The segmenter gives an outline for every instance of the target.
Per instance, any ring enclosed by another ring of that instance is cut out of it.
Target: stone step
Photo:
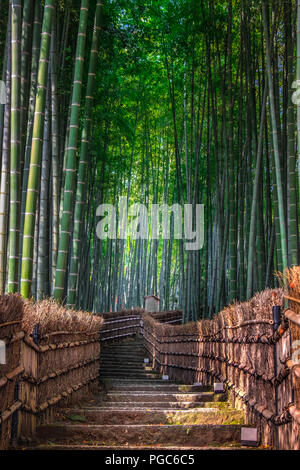
[[[115,450],[113,451],[122,450],[159,450],[157,451],[166,450],[184,451],[191,450],[201,451],[218,450],[263,450],[261,449],[241,446],[239,442],[231,442],[227,443],[224,443],[224,445],[217,445],[217,443],[213,446],[210,445],[202,447],[192,446],[194,447],[186,446],[177,446],[175,447],[171,445],[169,447],[167,444],[154,446],[148,445],[149,446],[142,445],[138,446],[130,445],[123,445],[109,446],[91,443],[90,445],[80,444],[60,444],[50,443],[47,445],[39,445],[32,448],[28,446],[27,450],[33,450],[50,451],[61,450],[66,451],[75,450],[84,451]]]
[[[127,347],[129,346],[125,347],[121,347],[115,348],[111,347],[107,347],[103,348],[102,346],[102,351],[104,354],[109,353],[116,354],[120,353],[124,353],[124,352],[132,354],[133,353],[141,354],[141,353],[145,354],[147,350],[142,346],[132,347]]]
[[[128,371],[133,372],[131,371],[144,372],[150,372],[155,373],[153,372],[148,370],[142,365],[137,366],[137,365],[124,364],[123,366],[115,364],[113,365],[103,365],[103,363],[100,367],[100,371],[110,371],[118,373],[119,372],[123,372]]]
[[[105,350],[114,350],[116,351],[124,349],[128,350],[132,350],[145,349],[145,346],[143,342],[136,342],[138,343],[134,343],[130,344],[130,343],[115,345],[107,343],[103,343],[102,345],[102,349]]]
[[[137,334],[137,336],[129,338],[124,338],[120,340],[116,340],[115,342],[106,343],[106,346],[113,346],[117,347],[126,345],[130,345],[140,343],[145,344],[143,343],[144,339],[142,335]]]
[[[211,386],[193,385],[174,384],[172,383],[161,381],[161,383],[153,384],[154,383],[135,384],[127,383],[129,384],[117,383],[113,382],[109,390],[116,391],[130,392],[134,391],[139,392],[144,391],[153,392],[151,391],[182,392],[195,392],[213,391],[213,388]]]
[[[130,409],[141,408],[149,411],[150,413],[154,409],[184,409],[201,408],[205,407],[205,402],[201,401],[189,402],[179,401],[171,402],[164,401],[156,402],[142,401],[138,402],[134,401],[121,402],[117,401],[116,402],[112,401],[103,401],[102,404],[101,409]]]
[[[146,350],[145,346],[141,343],[136,343],[138,344],[130,345],[125,345],[113,346],[105,345],[107,346],[102,346],[102,350],[105,351],[117,352],[120,351],[131,351],[129,352],[138,351],[142,351]]]
[[[215,395],[211,392],[189,393],[182,393],[164,392],[158,391],[154,392],[130,392],[108,391],[105,401],[122,402],[124,403],[129,401],[132,402],[177,402],[213,401]]]
[[[100,373],[100,375],[99,380],[102,381],[109,382],[109,387],[120,386],[134,385],[134,386],[157,385],[172,384],[177,385],[177,383],[176,382],[172,381],[164,381],[160,378],[153,379],[145,378],[127,379],[126,377],[122,378],[117,377],[103,378]],[[178,382],[179,385],[181,383],[179,382]]]
[[[108,371],[101,371],[100,369],[100,381],[102,377],[103,378],[114,378],[118,379],[129,378],[132,380],[141,379],[157,379],[161,377],[159,374],[153,373],[142,372],[138,373],[139,372],[124,371],[117,373],[118,372]]]
[[[137,354],[134,353],[130,354],[102,354],[101,360],[104,360],[113,362],[117,360],[120,361],[124,362],[127,361],[139,361],[142,363],[143,363],[145,358],[146,358],[144,354]]]
[[[142,355],[140,358],[136,356],[132,355],[134,356],[126,357],[108,357],[106,356],[101,358],[101,363],[116,364],[116,363],[121,364],[129,363],[141,365],[144,365],[144,358]]]
[[[178,381],[162,381],[162,373],[152,369],[152,360],[147,363],[143,363],[148,354],[143,345],[143,340],[139,338],[101,347],[100,379],[105,393],[96,396],[81,405],[61,412],[61,423],[39,425],[37,431],[38,445],[35,450],[101,450],[172,449],[176,450],[199,449],[233,449],[240,448],[240,437],[243,420],[243,412],[231,409],[224,401],[227,394],[215,395],[211,386],[193,385],[185,385]]]
[[[133,372],[136,371],[140,373],[141,372],[150,373],[161,376],[162,377],[161,373],[160,372],[153,369],[146,368],[141,365],[138,367],[131,367],[127,365],[127,363],[122,364],[124,365],[111,365],[106,367],[105,369],[107,370],[111,369],[112,370],[118,370],[121,372],[125,369],[127,368],[133,371]],[[104,367],[100,367],[100,371]]]
[[[127,350],[129,351],[102,351],[102,357],[116,357],[121,358],[129,356],[130,357],[135,357],[139,359],[143,359],[148,357],[144,351],[131,351]]]
[[[102,352],[104,355],[108,354],[112,354],[116,355],[125,353],[134,354],[147,354],[147,350],[144,347],[140,346],[136,348],[122,347],[117,348],[113,348],[105,347],[107,348],[102,348]]]
[[[122,370],[123,371],[116,369],[117,370],[101,369],[99,371],[100,378],[105,375],[106,376],[111,376],[116,378],[120,377],[121,381],[124,378],[132,378],[136,377],[138,378],[143,377],[147,378],[151,373],[150,378],[160,379],[161,377],[158,375],[153,375],[153,373],[147,371],[141,370],[126,369]]]
[[[188,446],[190,447],[195,446],[199,447],[216,444],[221,445],[230,442],[240,442],[241,429],[241,425],[141,425],[94,425],[72,424],[54,424],[52,425],[44,425],[38,426],[37,431],[40,441],[56,440],[56,443],[78,444],[84,442],[92,445],[101,443],[108,446],[123,445],[158,445]]]
[[[131,338],[131,340],[127,341],[126,340],[118,342],[112,343],[105,343],[105,346],[103,347],[109,348],[113,348],[130,347],[134,347],[138,345],[144,346],[144,342],[143,337],[139,337],[141,338],[135,339]]]
[[[235,410],[227,409],[221,411],[217,408],[200,408],[188,410],[183,409],[181,410],[151,410],[151,412],[141,409],[123,409],[107,410],[99,408],[97,409],[83,409],[70,409],[65,419],[74,423],[79,422],[83,424],[101,424],[105,425],[112,424],[213,424],[222,424],[243,423],[243,413]]]
[[[105,355],[106,352],[117,354],[120,352],[124,352],[135,353],[133,352],[140,353],[146,351],[146,348],[142,345],[137,345],[136,347],[128,346],[108,347],[109,346],[103,347],[102,346],[102,351]]]
[[[135,365],[145,365],[144,360],[144,358],[140,359],[138,358],[134,358],[125,361],[124,358],[112,358],[102,357],[100,361],[100,364],[122,364],[127,363]]]
[[[117,361],[111,360],[113,361],[102,361],[100,364],[100,369],[104,367],[109,368],[117,368],[121,369],[125,367],[128,367],[140,369],[150,368],[150,366],[145,364],[141,361],[139,362],[121,361]],[[151,369],[153,369],[152,366]]]
[[[166,383],[171,384],[169,383],[175,384],[179,384],[183,383],[181,381],[171,380],[163,380],[161,374],[159,374],[160,379],[145,379],[144,382],[148,384],[152,383],[155,384],[156,384],[158,380],[159,383]],[[141,382],[139,378],[137,381],[130,379],[123,378],[119,380],[120,379],[116,378],[114,379],[114,383],[129,384],[135,385],[136,384],[141,384]]]

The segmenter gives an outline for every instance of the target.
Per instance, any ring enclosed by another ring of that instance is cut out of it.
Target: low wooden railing
[[[7,449],[12,441],[16,440],[18,435],[18,412],[21,406],[21,402],[19,398],[19,384],[23,370],[21,363],[21,343],[25,333],[21,329],[21,322],[23,311],[23,307],[21,297],[5,295],[0,298],[0,339],[2,351],[0,365],[0,449]]]
[[[100,352],[99,331],[93,332],[81,332],[58,331],[43,335],[38,335],[38,329],[35,329],[35,335],[26,335],[22,344],[21,357],[24,371],[20,389],[20,399],[22,404],[19,428],[19,435],[26,440],[35,434],[36,428],[39,424],[48,423],[54,420],[57,412],[57,407],[67,407],[87,397],[97,391],[100,365]]]
[[[234,406],[244,409],[247,423],[255,424],[259,429],[262,443],[279,449],[300,449],[300,322],[299,301],[289,299],[290,306],[282,315],[280,325],[274,324],[271,307],[260,302],[260,314],[256,312],[255,302],[244,307],[240,304],[224,311],[213,319],[185,325],[181,324],[182,311],[159,312],[150,314],[140,309],[103,314],[104,321],[99,332],[80,332],[60,331],[40,335],[37,327],[31,335],[25,335],[21,328],[21,314],[13,320],[0,323],[0,340],[6,344],[6,364],[0,366],[0,448],[6,448],[14,437],[33,435],[37,424],[54,420],[58,405],[67,405],[84,397],[98,387],[100,346],[112,341],[119,341],[140,333],[144,338],[145,346],[152,357],[154,367],[172,379],[181,380],[185,383],[201,382],[206,385],[218,381],[226,384],[230,400]],[[280,296],[276,298],[277,293],[271,302],[276,305],[280,304]]]
[[[143,322],[142,320],[145,310],[138,308],[137,309],[125,310],[118,312],[100,314],[104,320],[100,333],[100,340],[102,344],[107,344],[108,342],[119,341],[138,334],[143,334]],[[173,311],[166,311],[151,313],[151,316],[161,323],[168,324],[181,324],[182,320],[182,310],[175,310]]]
[[[35,304],[30,302],[25,303],[18,294],[0,296],[0,342],[1,349],[0,360],[0,449],[6,449],[22,438],[24,442],[31,440],[35,433],[37,425],[45,422],[49,423],[55,418],[60,406],[67,406],[89,396],[98,389],[98,384],[100,361],[100,328],[103,321],[100,317],[96,319],[83,312],[66,311],[50,301],[42,303],[38,314]],[[41,323],[35,323],[38,319]]]
[[[290,407],[290,411],[295,421],[300,427],[300,300],[285,294],[285,298],[289,301],[290,308],[285,311],[285,317],[289,323],[291,335],[291,357],[290,366],[292,371],[293,387],[293,399],[294,405]],[[300,434],[299,439],[300,441]]]
[[[168,324],[181,324],[182,322],[182,310],[174,310],[172,311],[164,311],[155,313],[151,313],[151,316],[155,319],[161,323]]]
[[[196,383],[211,384],[215,382],[222,382],[226,385],[231,403],[236,407],[244,410],[247,423],[255,424],[259,428],[262,444],[282,449],[300,449],[299,390],[300,365],[299,360],[293,361],[296,357],[292,345],[300,339],[300,317],[290,310],[285,312],[279,325],[275,325],[272,316],[272,307],[265,305],[264,317],[258,316],[254,312],[248,312],[247,318],[243,319],[243,303],[237,315],[233,318],[232,310],[220,314],[213,319],[177,326],[163,324],[155,317],[146,313],[143,316],[143,331],[146,347],[153,360],[154,367],[164,375],[168,375],[170,379],[180,380],[184,383]]]
[[[136,335],[140,333],[141,324],[141,320],[144,310],[140,309],[134,309],[130,310],[125,310],[120,312],[108,313],[101,314],[104,320],[100,333],[100,340],[102,344],[107,344],[108,342],[119,341],[127,338],[128,337]]]

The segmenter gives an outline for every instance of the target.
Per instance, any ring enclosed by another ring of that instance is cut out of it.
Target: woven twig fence
[[[279,290],[269,290],[257,295],[249,302],[234,305],[227,308],[211,320],[205,320],[184,325],[164,325],[151,315],[146,313],[143,316],[143,330],[145,345],[153,359],[153,364],[161,373],[184,383],[201,382],[206,385],[215,382],[226,383],[230,400],[235,407],[245,410],[246,422],[258,425],[263,443],[284,449],[299,448],[299,427],[292,415],[294,411],[292,377],[293,364],[291,360],[291,332],[287,318],[283,316],[281,325],[275,331],[272,313],[272,306],[283,304],[283,291]]]
[[[151,313],[152,318],[153,318],[160,322],[160,323],[171,324],[181,324],[182,322],[182,311],[180,310],[174,310],[172,311],[165,311],[153,313]]]
[[[145,312],[143,309],[137,308],[135,309],[125,310],[118,312],[101,313],[104,320],[100,334],[100,340],[104,345],[114,341],[121,341],[131,336],[134,336],[141,333],[142,323],[142,317]],[[165,311],[153,313],[150,315],[161,323],[168,324],[181,324],[182,320],[182,310],[176,310],[174,311]]]
[[[1,358],[0,365],[0,449],[7,449],[13,440],[17,439],[18,427],[18,412],[21,406],[21,402],[18,395],[20,377],[21,377],[23,369],[20,363],[20,356],[21,342],[24,334],[21,330],[21,324],[23,313],[23,304],[21,298],[17,295],[4,295],[0,297],[0,354]]]
[[[291,373],[293,390],[292,399],[293,404],[289,407],[289,411],[293,418],[290,428],[291,439],[293,439],[294,448],[300,449],[300,266],[294,266],[294,267],[287,269],[282,276],[284,285],[287,291],[285,295],[285,300],[289,307],[285,312],[285,317],[289,324],[291,336],[291,359],[289,362]]]
[[[101,314],[104,320],[100,333],[100,340],[104,345],[114,341],[120,341],[128,337],[137,335],[140,331],[140,324],[142,316],[145,310],[137,308],[138,309],[124,310],[120,312],[109,313],[105,313]]]
[[[20,435],[27,438],[35,433],[36,426],[45,422],[49,423],[53,420],[57,411],[57,406],[68,406],[97,391],[99,372],[100,351],[99,332],[86,333],[82,332],[54,332],[47,335],[36,338],[26,335],[22,345],[22,362],[24,369],[23,380],[21,385],[20,396],[22,403],[22,414]]]
[[[30,303],[25,303],[25,311],[23,324],[26,334],[23,341],[21,354],[24,370],[20,393],[20,399],[22,403],[20,437],[26,440],[35,434],[36,425],[53,421],[59,408],[68,406],[86,398],[97,391],[100,365],[100,330],[103,320],[100,316],[96,316],[83,312],[77,312],[60,307],[54,302],[47,300],[34,305]],[[39,323],[33,324],[38,319]]]

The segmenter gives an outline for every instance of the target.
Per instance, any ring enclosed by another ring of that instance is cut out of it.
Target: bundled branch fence
[[[101,314],[104,320],[101,330],[100,339],[103,344],[107,344],[108,342],[119,341],[138,334],[142,333],[142,317],[146,310],[139,308],[135,309],[125,310],[118,312],[110,313],[105,313]],[[172,324],[181,324],[182,320],[182,310],[176,310],[174,311],[165,311],[153,313],[150,315],[161,323]]]
[[[36,425],[54,420],[59,407],[71,405],[97,391],[99,374],[100,344],[122,340],[141,333],[144,338],[145,346],[152,358],[154,367],[163,374],[186,383],[196,383],[211,384],[217,381],[226,384],[229,397],[232,405],[245,411],[246,422],[259,428],[262,443],[279,449],[300,449],[300,278],[297,286],[288,278],[289,291],[285,296],[281,289],[265,291],[247,302],[230,306],[212,319],[181,325],[182,311],[159,312],[150,314],[141,309],[127,310],[98,316],[66,309],[49,300],[36,303],[24,301],[17,295],[3,295],[0,301],[0,449],[8,448],[12,441],[20,436],[26,440],[35,434]],[[283,305],[284,296],[289,303],[289,307],[278,318],[278,307]]]
[[[101,328],[100,340],[102,344],[108,344],[109,342],[118,341],[125,339],[128,337],[136,335],[140,332],[140,324],[142,316],[145,310],[137,308],[138,309],[124,310],[120,312],[108,313],[104,313],[100,315],[103,317],[104,322]]]
[[[23,313],[23,303],[20,297],[16,295],[2,295],[0,298],[0,391],[0,449],[7,449],[13,440],[17,439],[18,411],[21,406],[21,402],[19,398],[19,384],[23,369],[20,362],[21,342],[25,334],[21,331],[21,325]]]
[[[182,310],[175,310],[171,311],[165,311],[154,313],[151,314],[152,317],[161,323],[170,324],[181,324],[182,322]]]
[[[299,365],[292,361],[291,344],[300,337],[299,316],[292,318],[288,310],[281,319],[279,325],[275,324],[273,318],[273,307],[283,305],[283,290],[277,290],[268,290],[255,296],[251,301],[230,306],[212,319],[184,325],[173,325],[161,323],[158,316],[145,313],[143,317],[143,333],[146,347],[153,360],[154,367],[172,379],[188,383],[212,384],[217,381],[226,384],[230,400],[233,406],[244,409],[247,423],[254,424],[259,428],[262,444],[282,449],[300,449],[299,416]]]
[[[20,395],[22,406],[20,430],[20,436],[26,439],[34,434],[37,425],[53,421],[57,412],[57,408],[63,406],[69,406],[97,391],[98,385],[100,354],[100,347],[99,334],[103,319],[83,312],[76,312],[64,309],[53,302],[45,301],[40,303],[35,307],[29,304],[25,304],[25,319],[22,324],[26,332],[22,346],[22,363],[24,371]],[[36,323],[37,318],[41,321]]]

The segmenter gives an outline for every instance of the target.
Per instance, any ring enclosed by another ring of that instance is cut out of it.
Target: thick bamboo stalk
[[[41,26],[41,5],[39,2],[35,2],[34,9],[34,15],[32,39],[31,64],[30,89],[29,100],[29,104],[26,134],[26,141],[23,170],[22,179],[21,213],[20,232],[20,252],[22,256],[24,224],[26,205],[28,179],[30,160],[32,140],[33,123],[35,107],[36,94],[37,78],[40,48]]]
[[[59,144],[59,125],[58,102],[58,98],[57,79],[58,75],[57,58],[57,37],[56,18],[55,16],[52,24],[51,47],[51,52],[50,56],[51,64],[51,140],[52,162],[51,170],[52,186],[52,225],[51,248],[51,294],[53,294],[56,266],[58,246],[59,230],[59,204],[60,200],[59,195],[59,151],[60,153]]]
[[[52,19],[54,12],[54,0],[46,0],[44,10],[44,15],[42,28],[41,49],[38,74],[37,95],[35,106],[32,143],[28,183],[26,203],[26,209],[24,225],[24,236],[22,256],[21,287],[21,294],[26,298],[30,297],[31,293],[33,266],[33,259],[34,237],[37,196],[39,185],[40,176],[41,156],[43,141],[43,133],[44,117],[46,98],[46,91],[48,76],[48,67],[50,48],[50,43]]]
[[[287,66],[287,97],[288,101],[287,108],[287,168],[287,179],[288,205],[287,216],[289,265],[296,265],[298,260],[298,237],[297,214],[297,186],[296,167],[295,144],[295,112],[292,98],[293,92],[292,85],[293,87],[294,73],[293,67],[294,51],[294,45],[292,31],[292,8],[291,4],[288,0],[285,4],[286,32]]]
[[[54,298],[59,301],[62,301],[63,297],[67,266],[71,224],[73,209],[75,186],[76,181],[75,177],[76,169],[76,156],[78,148],[78,142],[77,144],[79,126],[80,108],[82,85],[83,69],[85,50],[87,21],[89,0],[82,0],[81,4],[75,63],[73,85],[70,121],[70,128],[66,153],[65,183],[63,193],[63,206],[62,215],[59,233],[59,242],[56,271],[54,293]]]
[[[268,81],[269,91],[270,108],[272,128],[273,142],[275,164],[278,202],[281,242],[281,252],[283,268],[284,269],[288,266],[287,247],[287,241],[285,217],[285,210],[283,192],[283,188],[281,168],[278,137],[277,130],[277,124],[275,108],[274,86],[272,78],[270,39],[268,24],[267,7],[266,0],[263,0],[263,17],[266,48],[266,68]]]
[[[20,39],[21,27],[22,5],[20,0],[13,0],[10,2],[11,10],[12,33],[11,36],[11,123],[10,168],[10,202],[9,225],[9,250],[8,273],[8,292],[17,292],[19,283],[19,274],[18,270],[19,262],[19,243],[20,221],[20,164],[20,147],[21,143],[20,122]]]
[[[297,54],[296,73],[298,86],[299,88],[300,78],[300,0],[298,0],[297,3]],[[297,144],[298,154],[298,178],[299,186],[297,187],[300,187],[300,163],[299,165],[300,159],[300,104],[298,104],[297,107],[297,140],[298,146]],[[299,196],[299,192],[298,195],[298,204],[300,204]]]
[[[68,293],[67,302],[68,306],[75,306],[77,288],[79,272],[79,259],[81,242],[83,217],[83,210],[85,191],[87,168],[88,151],[90,132],[91,113],[96,74],[98,54],[102,5],[101,1],[98,1],[96,7],[94,26],[90,56],[88,78],[85,101],[84,123],[82,133],[79,164],[74,217],[72,248],[71,256],[70,271],[68,278]]]
[[[9,198],[9,179],[10,157],[10,111],[11,89],[11,10],[10,8],[8,20],[7,45],[6,77],[5,83],[6,85],[6,103],[4,107],[3,135],[2,148],[1,174],[0,193],[0,294],[3,294],[5,290],[6,277],[7,255],[8,212]]]
[[[256,223],[256,219],[257,215],[256,210],[258,204],[259,188],[261,172],[262,162],[263,138],[265,122],[266,114],[267,88],[266,86],[264,93],[261,118],[259,140],[257,152],[255,179],[254,183],[252,204],[251,213],[250,232],[248,250],[248,260],[247,283],[247,300],[251,297],[252,293],[253,281],[253,269],[254,247],[255,239]]]

